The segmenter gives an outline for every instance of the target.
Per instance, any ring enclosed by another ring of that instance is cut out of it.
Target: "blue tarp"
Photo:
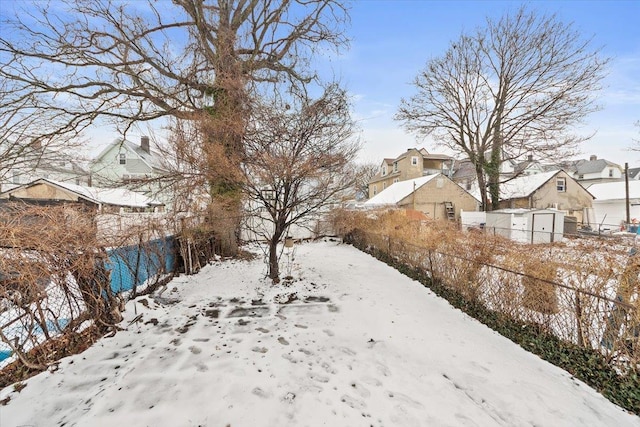
[[[115,293],[127,291],[141,285],[150,278],[163,274],[173,272],[176,264],[175,239],[170,237],[144,242],[140,245],[133,245],[114,249],[107,252],[110,261],[106,267],[110,274],[111,289]]]

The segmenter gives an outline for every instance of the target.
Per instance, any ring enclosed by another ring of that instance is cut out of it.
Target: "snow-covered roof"
[[[104,204],[117,206],[142,208],[161,205],[163,204],[140,193],[135,192],[122,188],[109,188],[87,187],[65,182],[61,182],[45,178],[41,178],[17,188],[8,191],[14,191],[19,188],[26,188],[43,182],[74,193],[80,197],[96,204]]]
[[[552,171],[524,176],[506,182],[500,185],[500,198],[503,200],[507,200],[517,198],[528,197],[535,191],[560,172],[560,170]]]
[[[598,201],[611,200],[622,200],[626,198],[625,181],[618,181],[616,182],[597,183],[590,186],[588,190]],[[630,180],[629,183],[629,197],[635,199],[640,198],[640,181]]]
[[[393,184],[364,203],[365,207],[381,206],[386,205],[393,205],[398,203],[414,191],[433,179],[438,176],[443,177],[443,174],[434,174],[414,179],[402,181]]]

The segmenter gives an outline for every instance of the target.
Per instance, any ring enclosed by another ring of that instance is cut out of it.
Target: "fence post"
[[[582,309],[581,305],[580,294],[576,288],[575,293],[575,301],[576,319],[577,343],[579,347],[585,347],[584,338],[582,328]]]

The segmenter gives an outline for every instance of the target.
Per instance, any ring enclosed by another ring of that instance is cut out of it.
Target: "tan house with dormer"
[[[440,154],[431,154],[425,149],[410,148],[395,159],[387,158],[384,159],[377,174],[370,180],[369,185],[368,197],[371,198],[395,183],[435,174],[441,173],[446,176],[452,176],[453,159],[449,156]]]

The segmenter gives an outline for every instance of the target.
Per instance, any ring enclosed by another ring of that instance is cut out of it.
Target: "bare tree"
[[[517,159],[534,152],[542,158],[559,158],[571,154],[586,137],[572,134],[572,127],[597,108],[593,96],[600,86],[608,60],[600,58],[600,50],[591,48],[589,40],[583,40],[578,32],[552,15],[541,15],[522,6],[516,13],[506,15],[497,21],[488,19],[486,27],[478,29],[474,34],[464,34],[450,46],[443,56],[431,59],[413,82],[418,92],[409,99],[403,99],[396,115],[406,129],[422,137],[432,135],[437,143],[467,156],[474,165],[485,209],[489,209],[489,201],[485,189],[489,189],[492,207],[498,207],[501,163],[506,160]]]
[[[362,198],[367,199],[369,194],[369,183],[372,178],[376,175],[380,168],[379,164],[371,163],[361,163],[354,165],[355,177],[355,186],[356,198]]]
[[[263,83],[277,84],[287,82],[304,86],[316,77],[311,66],[312,54],[327,47],[338,48],[347,44],[341,29],[349,15],[340,0],[217,0],[211,1],[193,0],[116,2],[109,0],[73,0],[65,3],[27,2],[24,10],[2,23],[4,30],[0,36],[0,80],[12,82],[0,95],[0,111],[45,110],[59,120],[48,134],[59,136],[75,134],[104,119],[116,123],[125,134],[132,124],[168,117],[186,120],[201,120],[205,111],[213,120],[204,120],[206,128],[201,132],[204,156],[209,159],[222,153],[232,159],[231,164],[239,165],[244,155],[242,138],[247,116],[247,102]],[[209,183],[211,193],[234,201],[239,186],[232,175]],[[231,252],[236,242],[229,242]]]
[[[266,227],[253,227],[252,231],[268,242],[269,276],[273,281],[279,281],[278,244],[286,234],[290,226],[311,219],[315,219],[332,204],[339,203],[343,192],[353,187],[353,172],[351,166],[360,145],[353,139],[354,129],[345,92],[335,85],[330,85],[319,99],[311,99],[306,95],[298,94],[286,100],[281,99],[263,103],[255,108],[251,123],[245,136],[247,153],[243,168],[245,176],[245,191],[253,208],[253,219]]]

